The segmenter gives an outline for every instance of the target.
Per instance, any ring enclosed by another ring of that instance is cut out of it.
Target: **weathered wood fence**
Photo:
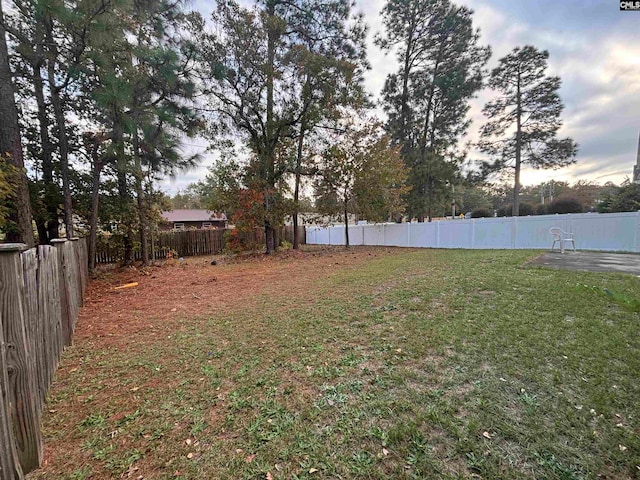
[[[153,237],[153,259],[165,259],[170,251],[180,257],[203,255],[215,255],[223,253],[226,247],[226,241],[225,232],[231,232],[231,229],[201,229],[197,230],[173,231],[160,232]],[[121,244],[102,240],[97,243],[96,254],[96,263],[115,263],[122,260],[123,252]],[[257,230],[254,232],[242,233],[243,240],[250,244],[261,245],[264,241],[264,230]],[[280,239],[293,243],[293,226],[284,226],[278,233]],[[299,232],[301,243],[305,243],[305,227],[299,226]],[[135,260],[141,260],[141,253],[137,248],[134,254]]]
[[[73,332],[88,281],[88,253],[85,239],[56,240],[53,246],[45,246],[24,250],[24,244],[0,244],[0,386],[2,395],[0,399],[0,480],[23,479],[25,474],[39,467],[42,457],[41,418],[47,393],[64,347],[71,344]]]

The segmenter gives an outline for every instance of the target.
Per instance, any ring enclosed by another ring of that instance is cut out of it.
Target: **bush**
[[[280,245],[279,248],[280,250],[284,251],[292,249],[293,246],[292,243],[288,242],[287,240],[283,240]]]
[[[521,203],[519,209],[519,216],[527,216],[536,215],[536,208],[534,205],[527,203]]]
[[[245,228],[235,228],[231,230],[225,230],[223,236],[225,244],[225,249],[226,253],[236,254],[240,254],[244,252],[252,252],[260,249],[262,243],[262,239],[259,231],[255,229]]]
[[[508,204],[497,209],[496,214],[498,217],[502,217],[511,216],[512,214],[512,205]]]
[[[535,215],[536,213],[535,207],[533,205],[526,203],[521,203],[519,209],[519,216],[526,216]],[[497,210],[497,217],[507,217],[512,216],[512,212],[513,208],[511,204],[509,204],[504,206]]]
[[[493,213],[488,209],[484,208],[477,208],[471,212],[471,218],[482,218],[493,217]]]
[[[557,214],[578,213],[582,213],[583,209],[582,203],[578,200],[574,198],[568,197],[562,197],[555,200],[549,204],[548,209],[548,214]]]
[[[538,204],[536,207],[536,214],[539,215],[546,215],[549,213],[548,210],[548,205],[546,204]]]

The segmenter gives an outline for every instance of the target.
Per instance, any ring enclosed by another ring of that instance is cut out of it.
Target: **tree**
[[[246,170],[244,164],[237,161],[234,154],[229,152],[222,152],[221,156],[208,169],[205,179],[190,185],[190,188],[200,196],[208,209],[224,212],[230,217],[238,206],[238,192],[247,188],[244,178]]]
[[[493,210],[490,196],[486,190],[478,186],[468,185],[463,188],[462,195],[462,203],[461,208],[463,212],[471,212],[474,210],[482,209]]]
[[[23,153],[18,121],[18,114],[15,102],[4,24],[4,17],[2,7],[0,3],[0,119],[0,158],[9,165],[15,167],[10,174],[9,181],[13,186],[13,194],[10,198],[8,218],[9,222],[5,227],[7,241],[25,243],[29,248],[36,244],[32,225],[32,218],[26,173],[24,169]]]
[[[89,216],[89,225],[90,223],[88,250],[89,266],[89,270],[93,273],[95,266],[96,243],[98,226],[100,197],[99,192],[101,181],[101,175],[104,167],[116,159],[109,152],[108,148],[105,148],[105,143],[109,142],[110,138],[105,134],[87,132],[84,137],[84,141],[86,150],[91,163],[91,204]]]
[[[602,213],[627,212],[638,211],[640,210],[640,184],[624,182],[620,187],[609,186],[609,190],[604,194],[598,206],[598,211]]]
[[[432,210],[450,194],[451,186],[458,181],[461,155],[456,153],[458,140],[467,130],[469,122],[466,117],[469,107],[469,101],[481,87],[485,65],[490,55],[490,49],[479,45],[479,31],[472,26],[472,10],[454,5],[448,0],[388,0],[382,12],[386,34],[377,38],[378,45],[386,51],[397,51],[400,70],[387,78],[383,92],[383,105],[389,117],[386,127],[395,145],[399,145],[406,165],[410,170],[410,183],[412,187],[408,199],[409,216],[422,221],[426,215],[431,219]]]
[[[214,135],[239,133],[252,153],[245,180],[249,189],[262,192],[264,204],[265,251],[269,254],[274,248],[274,227],[282,222],[284,195],[279,188],[286,173],[301,174],[301,155],[291,155],[293,139],[297,137],[303,148],[305,135],[314,127],[318,107],[330,94],[337,97],[346,82],[338,80],[346,76],[353,80],[358,78],[358,69],[347,60],[362,57],[362,34],[350,33],[361,29],[361,21],[352,17],[350,0],[265,0],[252,9],[243,8],[233,0],[219,1],[213,16],[217,34],[196,33],[204,51],[203,80],[217,79],[209,90],[209,108],[213,112]],[[333,79],[333,91],[329,90]]]
[[[563,107],[558,91],[561,83],[560,77],[551,77],[546,75],[548,52],[539,50],[532,46],[516,47],[511,53],[499,60],[499,65],[491,71],[489,86],[499,93],[498,98],[487,103],[482,111],[490,119],[481,129],[480,149],[495,158],[492,163],[484,162],[482,168],[486,174],[513,168],[514,175],[513,216],[519,215],[520,191],[520,174],[522,165],[528,165],[534,168],[559,168],[575,162],[578,145],[570,138],[558,139],[557,134],[562,124],[560,117]]]
[[[572,184],[569,192],[567,194],[576,199],[583,205],[586,211],[595,211],[600,196],[608,190],[608,187],[586,180],[580,180]]]
[[[409,190],[405,185],[407,174],[398,147],[391,147],[389,136],[381,136],[379,125],[371,124],[359,128],[353,126],[347,127],[345,135],[339,135],[323,154],[321,175],[315,184],[316,206],[320,213],[331,215],[343,215],[345,226],[345,244],[349,248],[348,217],[349,213],[356,214],[360,217],[374,222],[387,220],[403,213],[404,207],[401,196]]]
[[[208,209],[208,202],[206,197],[202,195],[198,188],[198,184],[194,183],[189,185],[183,190],[178,191],[177,193],[170,198],[170,204],[173,209]]]
[[[197,54],[195,43],[180,34],[189,18],[180,9],[180,5],[162,0],[150,0],[144,7],[135,9],[135,24],[133,30],[136,40],[130,43],[131,83],[131,96],[128,114],[130,121],[128,132],[130,136],[133,156],[134,187],[136,195],[142,262],[145,266],[149,260],[148,243],[148,229],[144,183],[145,167],[153,171],[172,175],[177,171],[192,167],[198,156],[185,157],[178,152],[180,134],[192,137],[201,125],[200,119],[191,106],[196,87],[191,71],[193,59]]]

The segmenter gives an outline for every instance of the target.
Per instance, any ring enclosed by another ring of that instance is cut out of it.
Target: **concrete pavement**
[[[529,265],[539,265],[551,268],[581,271],[606,272],[612,272],[625,273],[640,276],[640,255],[634,254],[611,253],[578,251],[579,252],[568,251],[563,254],[558,251],[549,251],[529,262]]]

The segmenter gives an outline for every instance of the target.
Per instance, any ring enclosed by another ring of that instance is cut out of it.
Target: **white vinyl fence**
[[[601,214],[595,213],[493,218],[448,220],[420,223],[357,225],[349,225],[349,237],[351,245],[370,245],[436,248],[486,249],[549,249],[554,241],[548,229],[558,227],[575,235],[576,249],[624,252],[640,252],[640,212],[623,212],[625,213]],[[345,243],[345,225],[339,225],[328,227],[306,227],[307,244],[341,245]]]

